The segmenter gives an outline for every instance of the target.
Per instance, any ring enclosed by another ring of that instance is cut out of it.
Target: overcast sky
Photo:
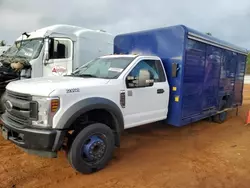
[[[29,31],[53,24],[71,24],[81,26],[92,29],[103,29],[113,34],[123,33],[145,29],[179,24],[183,24],[200,31],[205,32],[211,32],[214,36],[248,49],[250,49],[250,0],[184,0],[93,0],[4,0],[0,0],[0,40],[3,39],[11,43],[24,31]]]

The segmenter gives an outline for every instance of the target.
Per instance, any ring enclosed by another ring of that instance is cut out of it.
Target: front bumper
[[[56,152],[61,149],[66,132],[65,130],[46,130],[30,128],[18,128],[14,126],[9,122],[5,119],[4,120],[3,115],[0,119],[1,121],[1,125],[2,136],[7,140],[9,140],[21,148],[23,148],[26,152],[31,153],[42,156],[51,157],[56,157]]]

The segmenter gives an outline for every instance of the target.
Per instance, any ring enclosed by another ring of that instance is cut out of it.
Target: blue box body
[[[240,48],[236,46],[189,28],[183,25],[174,26],[117,35],[114,41],[114,54],[130,54],[155,55],[161,58],[165,69],[170,87],[169,110],[166,123],[176,126],[182,126],[211,116],[215,114],[219,111],[219,105],[222,98],[228,95],[231,102],[229,108],[233,108],[242,105],[244,79],[247,56],[247,50]],[[179,68],[177,73],[177,77],[172,77],[172,63],[177,63]],[[179,97],[179,101],[175,101],[176,97]]]

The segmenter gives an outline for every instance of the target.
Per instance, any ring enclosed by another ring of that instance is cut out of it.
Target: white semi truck
[[[87,62],[97,57],[113,53],[113,41],[114,37],[110,34],[101,30],[92,30],[76,26],[68,25],[54,25],[36,30],[29,33],[23,33],[15,42],[15,44],[8,49],[1,58],[1,62],[6,63],[23,63],[29,66],[23,66],[26,68],[32,71],[25,71],[22,75],[29,78],[70,74],[75,69]],[[24,75],[28,73],[29,72],[29,75]]]
[[[28,33],[24,32],[6,52],[0,56],[0,97],[5,91],[5,86],[10,82],[14,80],[32,78],[51,76],[62,76],[66,74],[69,74],[74,70],[90,60],[103,55],[112,54],[113,52],[113,40],[114,38],[111,34],[101,30],[92,30],[76,26],[68,25],[53,25],[48,27],[42,28]]]

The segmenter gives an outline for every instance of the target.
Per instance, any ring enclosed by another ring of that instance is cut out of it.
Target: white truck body
[[[70,74],[74,70],[90,60],[103,55],[113,54],[113,41],[114,37],[110,34],[100,30],[92,30],[85,28],[69,25],[54,25],[47,27],[36,30],[29,33],[23,34],[18,38],[17,37],[16,43],[21,46],[16,53],[17,48],[15,43],[5,54],[7,56],[20,56],[24,58],[28,59],[29,63],[31,66],[32,71],[23,70],[22,75],[29,74],[31,73],[28,77],[34,78],[48,76],[61,76],[66,74]]]

